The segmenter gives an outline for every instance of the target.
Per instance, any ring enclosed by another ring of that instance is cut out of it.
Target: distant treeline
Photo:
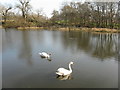
[[[12,7],[10,6],[6,6],[0,5],[1,13],[3,22],[3,26],[7,28],[16,27],[33,27],[31,26],[38,27],[49,27],[53,26],[58,27],[80,27],[97,28],[107,28],[116,29],[120,29],[120,2],[84,2],[86,3],[76,2],[64,3],[59,11],[55,10],[53,11],[52,16],[51,18],[47,18],[46,16],[42,14],[42,10],[41,9],[34,11],[33,11],[29,0],[18,0],[18,3],[16,3],[16,6]],[[12,10],[13,8],[17,10],[19,12],[16,12]],[[19,13],[20,12],[22,13]]]
[[[120,1],[119,3],[117,2],[101,2],[89,3],[89,2],[82,4],[80,2],[74,3],[76,2],[71,2],[71,3],[63,5],[63,6],[60,11],[60,12],[55,10],[53,11],[53,15],[51,19],[52,23],[56,25],[72,26],[81,27],[87,27],[94,28],[92,27],[103,28],[113,28],[117,29],[120,28]]]

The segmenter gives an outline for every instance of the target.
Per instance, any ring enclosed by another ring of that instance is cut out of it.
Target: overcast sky
[[[32,5],[33,10],[42,9],[43,9],[43,12],[49,17],[50,17],[53,10],[56,9],[54,10],[59,10],[63,3],[64,2],[77,1],[85,1],[83,0],[30,0],[30,4]],[[3,5],[11,5],[14,6],[17,2],[18,4],[18,0],[0,0],[0,3]]]

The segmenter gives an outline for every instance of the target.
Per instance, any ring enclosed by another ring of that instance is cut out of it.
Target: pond
[[[5,88],[117,88],[118,86],[118,34],[100,33],[95,33],[76,31],[62,31],[40,30],[26,30],[6,29],[7,30],[2,29],[2,87]],[[55,73],[56,71],[59,67],[68,68],[68,64],[72,61],[75,63],[72,66],[73,73],[68,77],[70,78],[66,77],[58,78],[56,74]],[[51,60],[48,60],[44,58],[41,58],[39,54],[37,54],[43,51],[51,54]]]

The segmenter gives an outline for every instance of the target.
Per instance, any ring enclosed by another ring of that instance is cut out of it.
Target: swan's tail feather
[[[42,55],[42,53],[37,53],[40,55]]]
[[[56,74],[59,75],[64,75],[64,74],[57,71],[56,70]]]

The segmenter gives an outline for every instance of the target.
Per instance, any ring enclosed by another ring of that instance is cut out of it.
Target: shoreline
[[[120,28],[119,30],[117,29],[101,28],[93,28],[79,27],[80,28],[76,27],[69,27],[71,28],[67,27],[57,27],[51,26],[53,27],[19,27],[15,29],[22,30],[51,30],[58,31],[56,30],[65,31],[82,31],[89,32],[102,33],[120,33]],[[1,29],[5,27],[0,26],[0,30]]]
[[[0,27],[1,30],[3,28],[1,24]]]
[[[68,31],[81,31],[94,32],[100,32],[103,33],[101,32],[106,33],[104,32],[109,33],[120,33],[120,30],[115,29],[103,28],[93,28],[79,27],[81,28],[74,27],[68,28],[70,27],[19,27],[16,29],[21,30],[34,30],[32,29],[37,30],[39,29],[40,30],[46,29],[53,30],[57,31],[55,30]]]

